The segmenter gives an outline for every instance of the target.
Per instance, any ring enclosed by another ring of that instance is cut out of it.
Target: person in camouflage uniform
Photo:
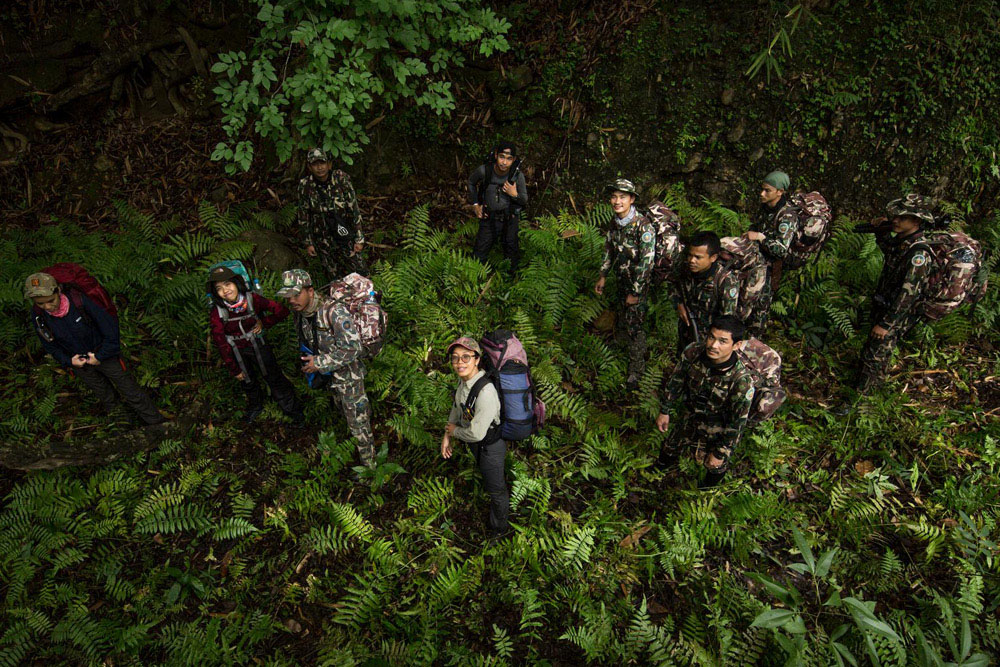
[[[633,182],[625,179],[618,179],[606,188],[614,214],[613,223],[607,233],[599,280],[595,284],[594,291],[599,295],[603,294],[607,275],[614,269],[618,280],[619,299],[616,306],[616,325],[619,336],[627,339],[629,360],[627,386],[630,390],[635,389],[645,370],[647,344],[644,326],[647,310],[648,289],[650,285],[655,257],[656,230],[653,224],[634,206],[637,192]]]
[[[726,315],[736,315],[739,292],[738,278],[734,273],[725,271],[719,259],[721,248],[719,236],[709,231],[697,231],[688,240],[685,251],[687,262],[677,262],[673,279],[674,291],[673,299],[678,311],[678,354],[688,345],[701,339],[707,334],[710,323],[716,317]]]
[[[672,416],[683,406],[684,412],[681,422],[671,434],[660,455],[660,466],[669,467],[674,464],[681,448],[693,445],[696,457],[706,466],[707,474],[703,486],[713,486],[721,480],[727,468],[729,459],[738,444],[747,421],[755,392],[752,375],[735,351],[736,344],[742,340],[745,329],[736,317],[726,316],[713,319],[704,342],[693,343],[686,348],[672,374],[665,384],[661,396],[660,415],[655,419],[659,432],[668,432]]]
[[[773,294],[780,276],[782,260],[789,255],[791,245],[795,238],[799,225],[798,211],[789,198],[790,178],[785,172],[775,171],[768,174],[762,183],[760,195],[761,206],[757,215],[753,221],[750,230],[745,235],[748,239],[757,242],[767,262],[767,278],[753,313],[747,321],[748,331],[755,336],[763,336],[768,321]]]
[[[294,314],[299,343],[308,351],[302,358],[302,372],[308,375],[315,374],[310,384],[314,387],[323,383],[319,378],[326,378],[326,386],[332,394],[333,401],[338,404],[355,439],[362,464],[370,468],[374,467],[375,447],[370,422],[370,407],[364,384],[366,369],[362,361],[363,352],[359,334],[350,314],[343,305],[315,291],[310,275],[302,269],[293,269],[282,273],[282,287],[276,295],[287,300]]]
[[[361,254],[364,244],[364,238],[361,228],[361,215],[356,195],[348,175],[340,170],[331,170],[331,163],[327,155],[319,148],[313,148],[307,152],[307,163],[310,174],[300,180],[298,187],[298,210],[297,215],[302,241],[309,256],[319,257],[331,280],[335,280],[354,272],[367,276],[367,268]]]
[[[755,390],[754,399],[748,418],[748,426],[752,428],[771,417],[783,403],[786,397],[786,392],[781,385],[781,357],[776,351],[755,337],[737,343],[736,352],[740,360],[751,374]]]
[[[873,231],[884,256],[884,264],[872,303],[871,318],[873,326],[861,356],[861,371],[857,385],[858,392],[865,394],[883,382],[889,366],[893,350],[922,317],[919,305],[921,295],[933,269],[932,258],[926,244],[922,243],[924,225],[934,225],[934,220],[929,201],[920,195],[911,193],[902,198],[891,201],[886,206],[887,218],[858,231]]]

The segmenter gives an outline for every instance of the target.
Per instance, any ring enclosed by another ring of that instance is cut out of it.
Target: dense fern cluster
[[[608,304],[591,290],[600,259],[603,206],[585,215],[546,216],[522,232],[523,276],[513,285],[469,257],[472,224],[442,232],[422,206],[408,215],[401,249],[376,262],[374,277],[389,315],[389,338],[367,377],[376,435],[389,450],[371,490],[354,489],[345,473],[355,454],[346,430],[317,399],[308,408],[310,419],[325,426],[314,449],[285,439],[279,429],[244,435],[227,422],[239,398],[214,359],[206,363],[204,270],[216,258],[249,257],[250,247],[235,238],[252,226],[282,227],[289,218],[242,207],[223,213],[203,204],[198,228],[185,230],[121,206],[118,234],[85,234],[66,222],[33,235],[10,232],[1,243],[10,261],[0,268],[1,336],[16,353],[5,361],[0,403],[4,441],[24,448],[105,428],[69,397],[77,388],[42,359],[22,316],[21,279],[55,259],[81,261],[115,294],[122,309],[123,336],[141,379],[170,410],[209,400],[212,415],[190,436],[97,469],[36,472],[14,480],[0,510],[0,666],[46,659],[83,664],[361,664],[372,658],[392,664],[502,665],[544,662],[611,664],[981,664],[1000,648],[998,555],[1000,431],[975,402],[930,412],[894,393],[880,395],[850,421],[835,419],[805,390],[829,379],[865,331],[864,304],[882,261],[867,238],[849,233],[843,220],[818,263],[788,277],[776,304],[787,331],[777,338],[793,388],[787,408],[744,439],[729,486],[708,494],[693,489],[693,461],[667,476],[653,465],[662,436],[651,427],[657,386],[672,364],[674,311],[663,293],[651,305],[651,361],[634,404],[621,392],[625,356],[597,324]],[[455,381],[444,361],[444,346],[458,334],[483,332],[498,326],[514,328],[530,353],[533,375],[553,417],[541,435],[513,449],[508,459],[516,537],[505,545],[483,548],[479,516],[486,504],[468,451],[444,462],[437,451]],[[715,204],[692,205],[674,188],[661,196],[693,226],[737,234],[747,221]],[[995,288],[973,316],[960,312],[951,326],[981,333],[999,302]],[[919,344],[922,367],[954,366],[955,347],[934,341]],[[273,335],[289,366],[292,345],[287,325]],[[277,277],[264,274],[269,294]]]

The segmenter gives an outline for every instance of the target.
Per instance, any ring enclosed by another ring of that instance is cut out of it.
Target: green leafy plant
[[[294,149],[319,145],[335,158],[348,164],[368,141],[367,126],[374,112],[413,103],[441,115],[454,110],[454,97],[445,71],[466,61],[463,49],[473,45],[476,55],[487,56],[507,49],[506,34],[511,25],[488,8],[469,0],[396,2],[381,0],[329,4],[318,0],[256,0],[258,33],[248,52],[223,52],[211,70],[221,76],[214,92],[223,109],[223,127],[228,138],[216,146],[211,158],[224,162],[229,173],[248,170],[256,155],[259,140],[267,140],[282,163],[289,159]]]

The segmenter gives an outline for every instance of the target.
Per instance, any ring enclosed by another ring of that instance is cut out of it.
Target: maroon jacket
[[[210,328],[212,337],[224,363],[234,377],[241,372],[232,349],[226,337],[231,336],[238,338],[234,341],[240,350],[251,349],[251,342],[247,339],[239,338],[246,332],[252,330],[258,320],[262,323],[264,329],[268,329],[288,317],[289,313],[288,309],[282,304],[251,292],[248,296],[252,300],[254,315],[238,319],[230,313],[231,320],[224,322],[220,316],[217,306],[213,305],[210,310]]]

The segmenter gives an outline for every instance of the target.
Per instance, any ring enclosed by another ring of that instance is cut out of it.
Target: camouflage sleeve
[[[603,256],[599,273],[602,277],[607,275],[613,263],[613,245],[612,238],[613,230],[609,230],[606,235]]]
[[[728,457],[735,449],[738,444],[747,421],[750,409],[752,405],[755,391],[753,386],[752,379],[749,374],[745,374],[735,382],[728,398],[729,405],[728,409],[729,419],[717,436],[715,449]]]
[[[362,216],[360,210],[357,196],[350,179],[346,173],[340,172],[345,198],[351,213],[356,232],[354,242],[357,243],[364,243],[364,236],[362,230]]]
[[[675,262],[666,282],[669,284],[671,294],[670,297],[672,302],[675,306],[684,302],[683,285],[683,262]]]
[[[739,283],[735,272],[729,272],[719,281],[717,294],[716,311],[716,316],[735,316],[737,311],[739,292]]]
[[[910,258],[907,273],[895,298],[883,317],[880,326],[888,330],[898,325],[904,317],[912,311],[920,298],[923,285],[930,271],[931,263],[928,250],[921,248],[913,252]]]
[[[647,222],[642,226],[637,251],[637,256],[632,275],[632,283],[630,287],[630,294],[639,296],[645,293],[652,275],[655,258],[656,235],[652,225]]]
[[[767,232],[761,244],[769,258],[782,259],[788,255],[798,227],[798,219],[797,215],[791,206],[785,206],[783,210],[778,216],[773,228]]]
[[[297,208],[297,220],[302,243],[306,247],[314,245],[311,209],[306,185],[301,180],[297,188],[298,201]]]
[[[676,409],[686,396],[686,385],[685,380],[687,376],[691,361],[686,353],[682,353],[681,357],[674,369],[669,379],[665,382],[661,393],[660,408],[660,413],[673,416]]]
[[[321,348],[325,352],[314,357],[314,365],[320,371],[325,373],[335,371],[358,360],[362,354],[359,334],[350,315],[343,311],[339,312],[331,306],[321,313],[321,317],[329,323],[329,332],[321,341]]]

